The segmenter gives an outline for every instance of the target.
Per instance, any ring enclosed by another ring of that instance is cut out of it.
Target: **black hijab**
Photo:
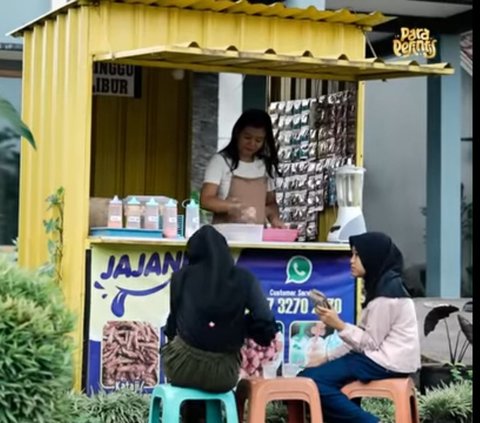
[[[349,237],[350,247],[355,247],[365,270],[365,274],[364,278],[365,284],[366,297],[364,305],[378,297],[401,298],[410,296],[404,285],[402,278],[403,264],[403,257],[401,252],[393,242],[389,236],[379,232],[368,232],[363,234]]]
[[[243,313],[246,301],[245,278],[251,275],[247,272],[236,267],[225,239],[213,226],[204,225],[187,241],[187,250],[188,264],[173,276],[178,279],[180,300],[195,307],[195,311],[204,317],[214,321],[219,318],[233,317],[239,313]]]

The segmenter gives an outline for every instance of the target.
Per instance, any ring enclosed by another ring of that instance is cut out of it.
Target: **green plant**
[[[279,401],[273,401],[267,404],[266,413],[266,423],[286,423],[288,418],[287,409],[286,405]]]
[[[21,269],[13,261],[0,258],[0,422],[22,423],[35,422],[63,423],[68,412],[63,394],[70,389],[72,384],[72,341],[68,334],[74,329],[74,317],[64,304],[62,293],[55,283],[51,280],[34,272]]]
[[[0,118],[4,120],[7,124],[10,129],[27,140],[34,149],[36,149],[36,145],[34,137],[27,125],[23,122],[19,113],[9,101],[2,97],[0,97]]]
[[[48,205],[47,211],[52,210],[53,216],[48,219],[43,221],[43,224],[47,235],[50,236],[47,243],[49,260],[41,268],[41,273],[49,276],[59,283],[62,281],[62,277],[63,241],[64,211],[64,187],[59,187],[54,193],[47,197],[46,201]]]
[[[70,393],[67,397],[70,409],[71,422],[76,423],[143,423],[147,421],[149,411],[150,399],[149,395],[140,393],[131,389],[126,388],[110,393],[101,392],[90,397],[84,394],[74,393]]]
[[[452,365],[456,365],[457,363],[461,363],[469,346],[473,344],[473,324],[460,314],[456,315],[461,329],[457,334],[455,344],[452,343],[449,326],[448,327],[447,319],[451,314],[460,311],[458,307],[450,304],[441,304],[433,307],[426,315],[424,321],[424,335],[427,336],[435,329],[438,323],[442,320],[444,321],[448,343],[449,351],[449,363]],[[461,335],[463,334],[465,339],[460,344]],[[463,310],[466,310],[465,305]]]
[[[395,410],[393,402],[391,400],[384,398],[363,398],[361,402],[362,408],[367,411],[374,415],[380,419],[382,423],[395,423]]]
[[[472,382],[464,380],[460,382],[447,385],[443,384],[443,386],[429,390],[423,395],[419,397],[419,410],[422,423],[464,423],[472,421]]]

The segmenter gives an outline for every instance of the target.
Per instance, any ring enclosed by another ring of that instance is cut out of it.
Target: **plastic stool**
[[[239,423],[238,421],[235,398],[233,391],[217,394],[189,388],[176,387],[169,384],[156,385],[152,393],[149,416],[149,423],[160,423],[160,401],[162,406],[162,423],[178,423],[180,420],[180,409],[183,402],[189,400],[199,400],[206,401],[206,421],[209,423],[222,423],[221,402],[225,404],[227,423]]]
[[[288,378],[279,377],[281,378],[268,379],[256,378],[242,379],[239,383],[236,390],[237,408],[239,415],[239,420],[242,422],[246,398],[248,401],[248,410],[246,423],[256,423],[265,422],[266,418],[266,406],[271,401],[278,400],[282,400],[287,403],[288,411],[288,423],[303,423],[304,419],[303,404],[298,401],[303,401],[309,404],[312,423],[323,423],[319,394],[317,386],[311,379],[302,377]]]
[[[417,403],[415,385],[411,378],[392,378],[374,381],[367,383],[362,383],[358,381],[353,382],[343,387],[342,392],[350,398],[367,397],[376,397],[387,398],[393,401],[395,409],[395,423],[419,423],[420,421]]]

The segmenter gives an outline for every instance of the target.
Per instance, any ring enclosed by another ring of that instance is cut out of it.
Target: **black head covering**
[[[376,297],[386,297],[395,298],[410,297],[410,296],[404,285],[401,275],[403,270],[403,258],[402,254],[390,237],[383,233],[379,232],[367,232],[360,235],[352,236],[349,239],[351,247],[355,247],[365,270],[365,276],[364,276],[366,296],[365,305]]]
[[[181,269],[176,276],[181,280],[181,294],[189,304],[194,304],[196,311],[213,320],[217,317],[233,316],[244,310],[246,299],[244,278],[251,275],[243,270],[236,267],[225,239],[213,226],[204,225],[187,241],[187,249],[188,265]]]

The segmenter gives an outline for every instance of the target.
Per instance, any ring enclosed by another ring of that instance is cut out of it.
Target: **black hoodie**
[[[366,298],[363,306],[366,306],[373,299],[379,297],[399,298],[406,297],[410,297],[402,279],[403,263],[403,255],[393,242],[389,236],[379,232],[368,232],[363,234],[349,237],[351,247],[355,247],[365,270],[364,280],[365,284]]]
[[[239,351],[246,337],[252,338],[261,345],[268,346],[278,330],[275,321],[259,283],[251,272],[235,265],[225,238],[211,226],[207,225],[201,227],[189,240],[187,244],[188,265],[172,275],[170,297],[170,313],[165,332],[170,341],[178,334],[187,344],[203,350],[217,352],[232,352]],[[245,314],[248,309],[249,315]]]

